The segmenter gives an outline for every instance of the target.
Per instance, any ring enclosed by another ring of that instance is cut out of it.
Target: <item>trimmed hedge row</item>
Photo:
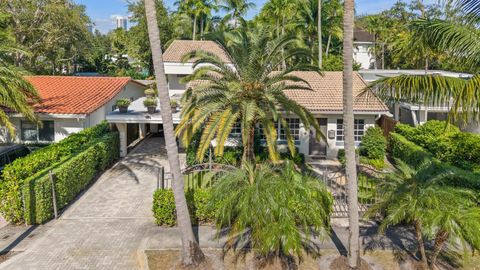
[[[54,217],[52,194],[52,184],[49,176],[48,171],[52,170],[54,174],[57,207],[59,211],[73,201],[79,193],[87,187],[95,176],[97,172],[101,171],[114,162],[119,156],[119,140],[118,133],[110,133],[92,143],[90,147],[74,156],[65,160],[53,168],[42,171],[40,175],[26,179],[23,189],[25,204],[25,221],[29,224],[42,224]]]
[[[478,191],[480,191],[480,174],[471,172],[451,165],[436,158],[429,152],[423,148],[407,139],[403,136],[397,133],[391,133],[389,144],[391,157],[401,160],[410,166],[416,167],[425,162],[430,161],[432,162],[432,166],[435,166],[436,171],[450,172],[450,176],[447,179],[448,182],[446,184],[459,187],[468,188]]]
[[[41,175],[44,171],[52,168],[63,162],[71,157],[76,153],[81,152],[92,144],[92,142],[108,133],[109,129],[108,123],[104,122],[96,126],[84,130],[78,133],[69,136],[61,141],[38,150],[22,158],[17,159],[13,162],[4,168],[0,185],[0,211],[3,217],[10,222],[17,223],[23,221],[23,207],[21,191],[24,183],[27,178],[36,178]]]
[[[449,126],[446,130],[446,122],[433,120],[425,123],[425,124],[415,128],[407,125],[402,124],[396,125],[395,132],[404,136],[407,140],[411,141],[427,150],[435,157],[442,161],[450,163],[458,167],[475,172],[480,172],[480,135],[466,132],[461,132],[456,126]]]
[[[209,224],[214,222],[216,211],[209,203],[211,200],[212,193],[211,189],[196,188],[198,189],[190,189],[185,192],[188,206],[191,218],[192,224]],[[176,212],[173,191],[170,189],[159,189],[154,193],[153,204],[153,208],[152,208],[156,224],[160,226],[167,226],[171,227],[176,225]]]

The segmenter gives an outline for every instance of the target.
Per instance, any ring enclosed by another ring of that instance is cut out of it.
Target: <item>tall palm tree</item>
[[[480,246],[480,209],[475,192],[457,187],[447,186],[448,180],[454,173],[440,168],[431,162],[422,163],[416,168],[410,167],[400,160],[396,160],[396,172],[389,175],[378,184],[377,189],[379,200],[368,212],[366,216],[373,216],[379,213],[386,213],[379,230],[384,231],[387,227],[405,223],[413,225],[420,255],[420,259],[424,269],[429,267],[424,238],[435,240],[430,258],[430,268],[435,269],[438,256],[445,244],[449,240],[466,242],[471,248],[479,250]]]
[[[8,30],[6,21],[8,17],[4,14],[0,13],[0,108],[0,125],[6,127],[11,136],[15,137],[15,128],[11,122],[8,115],[9,112],[16,112],[21,114],[30,121],[38,123],[38,119],[33,110],[32,105],[33,104],[40,102],[40,97],[34,86],[25,79],[26,72],[10,64],[8,60],[10,57],[16,53],[21,53],[25,55],[29,54],[14,44],[11,34]]]
[[[224,18],[224,22],[227,22],[231,20],[234,20],[234,25],[235,29],[238,25],[238,21],[239,22],[243,21],[243,16],[245,16],[249,10],[255,7],[255,3],[247,0],[220,0],[223,4],[218,6],[222,9],[227,12],[227,14]]]
[[[223,155],[224,145],[233,128],[238,122],[242,127],[243,161],[252,162],[254,158],[253,148],[255,135],[255,128],[261,130],[265,136],[268,150],[271,160],[275,162],[279,160],[279,156],[276,145],[278,136],[277,131],[277,122],[281,125],[285,133],[289,149],[293,156],[296,150],[294,140],[287,123],[288,116],[294,114],[299,118],[307,130],[313,127],[317,130],[319,139],[322,135],[317,122],[311,113],[306,109],[286,96],[284,90],[311,89],[309,83],[297,75],[295,71],[314,70],[311,72],[318,72],[318,68],[308,64],[296,62],[291,66],[282,71],[278,71],[284,62],[297,57],[310,57],[308,49],[292,49],[282,53],[283,48],[297,41],[291,36],[282,37],[272,41],[263,31],[254,35],[242,30],[233,32],[220,34],[214,37],[217,43],[222,46],[232,63],[225,63],[216,55],[202,51],[193,52],[185,56],[184,60],[195,59],[194,66],[195,70],[193,74],[186,79],[194,84],[184,94],[184,106],[182,110],[182,119],[177,128],[177,135],[181,136],[183,144],[188,146],[196,131],[203,129],[199,148],[197,154],[197,159],[201,161],[212,140],[216,138],[215,154],[219,156]]]
[[[318,0],[317,22],[318,41],[318,45],[319,49],[318,54],[319,68],[322,69],[323,63],[323,59],[322,36],[322,0]]]
[[[346,163],[347,194],[348,200],[349,230],[348,264],[350,268],[357,269],[360,264],[359,222],[358,192],[357,173],[355,151],[354,129],[353,94],[353,45],[354,13],[354,0],[345,0],[344,5],[344,19],[343,64],[343,120],[345,135],[344,145],[345,149]]]
[[[157,21],[155,4],[154,0],[145,0],[145,8],[149,37],[152,53],[152,58],[154,66],[158,96],[160,101],[161,114],[163,122],[164,133],[170,170],[173,175],[172,187],[174,195],[177,217],[177,222],[182,239],[182,264],[186,266],[194,266],[199,264],[204,260],[204,256],[194,235],[192,230],[189,212],[186,201],[184,190],[184,179],[181,171],[177,145],[174,130],[169,96],[162,55],[161,43]]]
[[[375,90],[381,95],[392,97],[397,100],[402,99],[414,102],[422,101],[426,104],[439,105],[449,104],[452,97],[454,102],[449,115],[451,121],[463,120],[465,122],[480,121],[480,90],[480,74],[476,74],[469,80],[434,75],[418,76],[403,76],[380,80],[373,84]],[[476,0],[451,0],[457,3],[458,7],[463,9],[467,23],[463,24],[446,20],[432,19],[420,19],[412,23],[413,35],[434,51],[442,51],[447,53],[452,59],[457,61],[466,67],[470,67],[477,72],[480,65],[480,30],[477,25],[480,20],[480,6]]]

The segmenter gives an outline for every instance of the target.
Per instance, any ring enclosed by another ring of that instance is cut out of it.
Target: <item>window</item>
[[[240,122],[236,122],[232,127],[231,134],[230,132],[230,137],[233,137],[237,138],[241,137],[242,134],[241,129],[241,124]]]
[[[354,122],[354,137],[356,142],[361,141],[365,131],[365,120],[363,119],[355,119]],[[339,141],[344,141],[344,136],[343,119],[337,119],[337,123],[336,140]]]
[[[287,124],[288,127],[292,136],[295,141],[299,141],[300,139],[300,119],[291,118],[287,118],[286,120]],[[281,126],[279,133],[279,139],[282,140],[287,140],[287,136],[284,128],[282,127]]]
[[[43,126],[41,127],[36,126],[35,124],[27,121],[22,120],[21,123],[21,140],[24,141],[54,141],[54,121],[42,121]]]

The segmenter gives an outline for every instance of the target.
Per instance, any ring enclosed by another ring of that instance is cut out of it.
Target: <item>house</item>
[[[63,76],[27,76],[26,78],[37,90],[41,98],[41,104],[34,104],[34,110],[42,122],[42,127],[28,121],[19,114],[11,114],[10,117],[16,128],[16,134],[13,139],[4,129],[1,133],[0,140],[4,142],[41,143],[56,142],[72,134],[97,124],[104,120],[107,114],[115,109],[115,101],[120,98],[137,99],[143,95],[146,86],[128,77],[85,77]]]
[[[343,148],[343,90],[342,72],[325,72],[323,77],[314,72],[297,72],[296,75],[308,81],[314,91],[304,90],[290,90],[285,92],[288,96],[311,111],[317,119],[323,133],[327,137],[327,141],[316,141],[313,136],[315,131],[306,129],[297,117],[293,115],[287,120],[300,153],[310,157],[320,157],[335,158],[339,149]],[[188,86],[182,82],[182,78],[193,73],[193,62],[181,62],[184,55],[195,50],[203,50],[217,55],[228,64],[230,60],[221,47],[212,41],[175,40],[164,53],[165,71],[167,77],[170,96],[175,99],[181,96]],[[354,105],[355,119],[355,139],[358,145],[367,128],[375,125],[376,120],[380,115],[389,114],[387,106],[369,91],[362,95],[359,94],[366,88],[367,84],[358,73],[354,73],[353,81],[354,91],[356,97]],[[143,97],[132,102],[129,113],[121,113],[115,111],[107,115],[107,121],[116,124],[120,132],[121,140],[121,149],[122,155],[126,155],[127,148],[128,124],[139,124],[143,134],[146,130],[155,131],[161,131],[162,119],[157,106],[157,113],[148,114],[143,104]],[[278,143],[280,147],[286,147],[286,136],[282,130],[281,125],[278,125]],[[173,115],[174,124],[178,124],[180,120],[180,114],[177,110]],[[233,130],[231,136],[237,139],[240,132],[240,128]]]
[[[375,45],[375,40],[373,35],[366,31],[360,28],[354,28],[354,61],[358,64],[360,64],[360,69],[373,69],[375,66],[375,58],[373,54],[372,50]]]
[[[414,126],[422,125],[429,120],[440,120],[444,121],[448,119],[448,115],[453,103],[453,99],[451,99],[449,103],[440,105],[426,104],[417,104],[405,101],[399,102],[393,102],[388,104],[390,111],[393,115],[395,120]],[[460,73],[438,70],[427,70],[429,71],[421,70],[362,70],[358,72],[366,82],[370,83],[379,79],[387,77],[393,77],[403,75],[435,75],[458,78],[468,79],[472,77],[472,74]],[[463,131],[478,133],[480,134],[480,125],[473,123],[469,123],[466,125],[459,125]]]

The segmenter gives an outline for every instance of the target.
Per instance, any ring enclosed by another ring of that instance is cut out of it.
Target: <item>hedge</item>
[[[365,156],[369,159],[378,160],[384,160],[386,152],[387,142],[385,137],[384,137],[382,129],[378,127],[371,127],[366,130],[365,134],[362,138],[359,149],[361,156]]]
[[[215,218],[216,210],[211,208],[212,207],[209,203],[212,195],[211,189],[196,188],[198,189],[190,189],[186,191],[186,198],[191,218],[192,224],[209,224],[214,222]],[[153,202],[153,207],[152,209],[156,224],[160,226],[176,226],[176,212],[173,191],[170,189],[159,189],[154,193]]]
[[[442,161],[447,162],[464,169],[480,173],[480,135],[466,132],[461,132],[457,127],[449,125],[446,129],[446,122],[432,120],[416,128],[406,125],[400,124],[395,127],[395,132],[400,134],[408,140],[413,142],[429,151],[432,155]]]
[[[103,170],[119,157],[119,142],[118,133],[109,133],[94,142],[84,151],[77,154],[61,163],[53,168],[42,171],[40,176],[36,176],[26,179],[23,189],[25,204],[25,221],[29,224],[42,224],[54,217],[52,194],[52,186],[48,171],[51,169],[54,174],[57,207],[59,211],[73,201],[79,193],[89,185],[99,171]]]
[[[432,166],[435,166],[435,170],[441,172],[439,171],[449,172],[450,176],[447,178],[447,182],[446,184],[454,186],[473,189],[480,192],[480,174],[465,170],[451,165],[436,158],[426,150],[418,145],[408,140],[403,136],[397,133],[391,133],[389,144],[391,157],[398,159],[415,168],[421,164],[428,161],[432,162]]]
[[[10,222],[17,223],[23,221],[23,207],[21,191],[24,183],[27,178],[35,178],[42,174],[43,171],[54,167],[68,159],[76,153],[80,152],[90,146],[93,141],[109,132],[109,124],[105,122],[95,126],[84,130],[78,133],[69,136],[61,141],[38,150],[22,158],[17,159],[13,162],[5,167],[2,174],[2,180],[0,186],[0,196],[2,199],[0,203],[0,211],[3,217]]]

